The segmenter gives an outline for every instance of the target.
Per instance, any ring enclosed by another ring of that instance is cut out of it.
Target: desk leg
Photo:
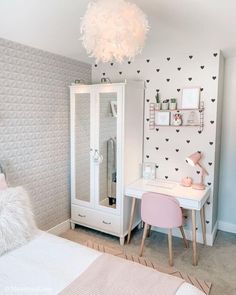
[[[192,210],[192,237],[193,253],[193,265],[196,266],[198,262],[197,259],[197,251],[196,234],[196,211],[194,210]]]
[[[132,199],[132,203],[130,217],[130,221],[129,225],[128,234],[127,243],[131,242],[130,241],[132,226],[133,224],[134,214],[136,202],[136,198],[134,196]]]
[[[204,245],[208,244],[206,242],[206,227],[205,212],[205,207],[203,206],[200,211],[201,219],[202,230],[203,240]]]

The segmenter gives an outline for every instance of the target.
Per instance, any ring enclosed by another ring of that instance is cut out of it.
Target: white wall
[[[219,202],[218,211],[219,229],[234,232],[236,233],[236,196],[235,189],[234,185],[236,180],[236,159],[235,155],[236,147],[236,137],[235,133],[236,129],[236,57],[226,59],[225,64],[225,74],[224,91],[223,110],[222,133],[220,176]]]

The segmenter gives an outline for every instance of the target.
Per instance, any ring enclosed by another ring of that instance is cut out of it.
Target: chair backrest
[[[141,210],[141,214],[142,220],[150,225],[163,228],[175,228],[183,225],[182,211],[177,200],[173,197],[156,193],[144,193],[142,197]]]

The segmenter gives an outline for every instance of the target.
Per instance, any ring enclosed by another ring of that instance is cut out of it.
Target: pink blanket
[[[132,262],[107,254],[103,254],[92,263],[85,272],[84,272],[61,292],[60,295],[174,295],[185,280],[165,274],[139,264]]]

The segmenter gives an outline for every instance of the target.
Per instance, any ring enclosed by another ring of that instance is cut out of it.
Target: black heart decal
[[[200,174],[200,171],[196,171],[197,174]]]
[[[122,75],[122,72],[119,72],[120,75]]]
[[[146,62],[149,63],[150,61],[150,59],[147,59]]]
[[[210,121],[211,124],[215,124],[214,123],[213,119],[212,121]]]
[[[146,158],[149,158],[149,155],[146,155]]]
[[[156,69],[157,72],[160,72],[160,69]]]
[[[187,79],[190,81],[192,81],[192,78],[190,77]]]
[[[157,133],[159,130],[159,128],[156,128]]]
[[[196,227],[196,232],[198,229],[198,227]]]
[[[218,54],[219,53],[214,53],[213,55],[215,58]]]
[[[177,92],[180,92],[181,89],[177,89]]]
[[[151,100],[147,99],[146,102],[149,102]]]
[[[212,79],[215,80],[216,80],[216,76],[212,76]]]
[[[203,132],[200,130],[197,132],[200,134]]]
[[[149,118],[147,118],[146,120],[148,123],[149,119]]]
[[[215,99],[211,99],[211,100],[214,104],[215,100]]]
[[[95,64],[94,67],[97,67],[99,65]]]
[[[168,82],[171,80],[168,78],[165,80]]]
[[[208,162],[208,165],[211,166],[212,164],[212,162]]]
[[[180,71],[181,69],[181,67],[178,67],[177,70]]]
[[[180,170],[178,169],[180,168],[175,168],[176,171]]]
[[[158,170],[159,166],[158,165],[155,166]]]
[[[104,73],[101,75],[105,76],[107,74]]]
[[[165,141],[168,142],[169,140],[169,138],[166,138]]]
[[[149,140],[151,138],[147,137],[146,136],[146,140]]]
[[[201,69],[204,69],[205,66],[200,66]]]
[[[206,220],[206,224],[209,224],[209,221]]]
[[[213,142],[209,142],[210,145],[213,145]]]
[[[159,92],[161,90],[157,89],[156,88],[156,92]]]
[[[137,70],[138,75],[140,72],[140,70]]]
[[[191,55],[190,54],[189,59],[192,59],[194,57]]]
[[[170,57],[167,57],[167,61],[170,61]]]
[[[176,131],[178,134],[180,130],[178,129],[176,129]]]
[[[146,80],[147,83],[151,82],[149,81],[151,80]]]
[[[110,63],[111,66],[115,65],[113,64],[115,63]]]
[[[165,176],[165,179],[168,179],[168,176]]]
[[[208,205],[212,204],[208,201],[207,204]]]
[[[131,61],[128,61],[128,64],[131,64]]]
[[[156,150],[159,150],[159,147],[155,147]]]
[[[179,152],[179,149],[176,149],[176,152]]]
[[[170,159],[166,157],[165,160],[168,161]]]
[[[190,140],[186,140],[187,143],[190,143]]]
[[[211,182],[208,182],[209,187],[211,184]]]
[[[205,90],[203,89],[205,88],[200,88],[201,91]]]

